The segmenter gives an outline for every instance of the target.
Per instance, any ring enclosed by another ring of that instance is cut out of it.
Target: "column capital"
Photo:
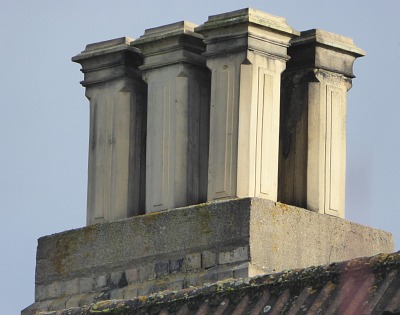
[[[289,26],[284,18],[276,16],[250,8],[247,8],[218,15],[209,16],[208,21],[195,29],[195,31],[204,35],[204,41],[207,45],[207,49],[206,56],[210,56],[231,53],[235,51],[251,50],[259,53],[264,54],[280,59],[290,59],[286,53],[289,42],[292,37],[300,35],[300,33]]]
[[[130,46],[129,43],[134,39],[127,37],[123,37],[114,39],[90,44],[86,46],[85,50],[76,56],[72,57],[72,61],[83,65],[81,70],[84,74],[84,80],[79,82],[85,87],[95,84],[117,79],[125,77],[137,80],[141,80],[141,73],[138,69],[138,66],[142,64],[142,58],[138,49]]]
[[[327,84],[331,86],[340,88],[342,87],[347,91],[351,90],[352,84],[352,79],[349,77],[345,75],[334,72],[329,71],[322,69],[315,69],[311,72],[313,73],[313,77],[321,83]]]
[[[365,56],[365,51],[356,46],[351,38],[343,36],[333,33],[317,29],[310,29],[312,30],[302,31],[300,37],[291,39],[291,45],[288,51],[291,58],[287,65],[288,70],[295,70],[301,68],[313,68],[322,69],[342,74],[350,78],[354,78],[353,69],[354,60],[359,57]],[[337,61],[341,59],[341,63]]]
[[[145,65],[141,66],[140,69],[145,70],[161,67],[172,64],[181,63],[187,63],[204,66],[206,62],[205,58],[201,55],[205,50],[205,46],[203,42],[203,36],[194,32],[194,28],[198,25],[187,21],[182,21],[159,27],[147,29],[144,34],[138,39],[133,42],[129,45],[139,48],[145,59]]]

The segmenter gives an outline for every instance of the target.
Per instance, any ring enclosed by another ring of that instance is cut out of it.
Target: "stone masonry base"
[[[232,278],[240,278],[290,269],[321,265],[363,256],[371,256],[381,252],[388,253],[394,250],[392,236],[386,232],[350,222],[337,217],[325,215],[267,200],[254,198],[245,198],[213,202],[135,217],[111,223],[94,225],[39,238],[37,254],[35,303],[22,311],[22,315],[32,314],[36,311],[49,311],[81,306],[108,299],[129,299],[165,290],[176,290]]]

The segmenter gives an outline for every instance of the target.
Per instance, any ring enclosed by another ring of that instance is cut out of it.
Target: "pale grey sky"
[[[79,65],[71,62],[70,58],[83,50],[86,44],[123,36],[140,37],[145,29],[186,19],[201,25],[211,15],[248,7],[252,7],[276,15],[285,17],[290,25],[299,31],[318,28],[352,37],[357,45],[367,51],[367,56],[356,61],[355,68],[356,77],[348,98],[347,141],[347,191],[346,216],[348,220],[393,232],[398,250],[400,242],[399,224],[400,218],[400,166],[400,140],[399,133],[400,109],[398,100],[400,59],[400,0],[317,0],[253,0],[188,1],[148,0],[123,1],[75,0],[0,0],[0,196],[1,219],[0,224],[0,278],[2,282],[0,301],[2,314],[16,314],[34,301],[34,274],[37,239],[41,236],[85,226],[88,140],[88,103],[79,82],[83,77]]]

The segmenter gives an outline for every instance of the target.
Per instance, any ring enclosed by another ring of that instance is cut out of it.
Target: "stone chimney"
[[[258,197],[277,201],[280,95],[281,74],[285,67],[288,59],[287,50],[290,40],[299,34],[286,23],[285,19],[252,9],[244,9],[228,13],[212,16],[202,25],[196,28],[197,32],[203,34],[207,49],[205,54],[208,66],[212,72],[211,95],[209,172],[208,200],[241,197]]]
[[[166,290],[178,290],[207,283],[318,265],[393,251],[393,240],[389,233],[344,220],[346,94],[351,86],[353,61],[364,54],[349,38],[319,30],[297,32],[282,18],[252,9],[242,10],[211,16],[200,27],[188,22],[179,22],[146,30],[137,41],[126,37],[88,45],[84,51],[71,60],[82,64],[83,82],[90,105],[90,116],[87,227],[43,237],[38,241],[35,283],[35,303],[22,311],[22,315],[30,315],[40,311],[57,311],[105,300],[130,299]]]
[[[294,205],[318,212],[338,216],[344,218],[345,196],[346,148],[346,106],[347,92],[351,87],[353,72],[353,64],[356,58],[364,56],[365,52],[354,45],[352,39],[317,29],[301,32],[301,36],[292,40],[289,50],[291,58],[282,77],[281,102],[279,178],[279,200],[285,203]]]
[[[142,73],[138,68],[142,63],[142,58],[138,49],[130,46],[131,38],[121,38],[88,45],[83,52],[71,59],[81,64],[85,79],[80,83],[86,88],[86,96],[90,102],[90,122],[87,211],[87,225],[113,221],[144,213],[145,156],[147,95],[146,85],[142,80]]]
[[[205,50],[202,36],[194,32],[195,24],[188,22],[180,22],[147,30],[144,35],[130,44],[139,48],[144,57],[144,63],[139,67],[148,86],[148,102],[146,172],[146,213],[170,209],[205,202],[207,189],[208,149],[210,93],[210,74],[206,66],[206,59],[202,54]]]

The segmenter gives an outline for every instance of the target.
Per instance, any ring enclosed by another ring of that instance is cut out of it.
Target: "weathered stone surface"
[[[91,226],[44,237],[39,240],[37,257],[36,284],[38,290],[44,286],[50,288],[59,283],[63,288],[56,297],[55,291],[44,291],[37,297],[37,305],[42,305],[45,300],[77,295],[85,296],[69,286],[78,278],[87,279],[88,274],[92,274],[94,283],[106,281],[105,286],[98,288],[92,296],[93,301],[118,296],[140,294],[148,294],[173,287],[186,287],[233,277],[277,272],[285,269],[306,267],[312,265],[317,265],[385,252],[393,252],[393,241],[389,233],[350,222],[334,216],[328,216],[299,208],[258,198],[246,198],[211,202],[194,206],[138,216],[116,222]],[[209,256],[209,261],[214,261],[209,252],[215,253],[218,258],[214,266],[203,258]],[[132,270],[138,270],[140,282],[135,271],[132,276]]]
[[[314,68],[326,70],[341,74],[349,78],[354,78],[353,67],[354,61],[359,57],[365,56],[365,51],[356,46],[351,38],[318,29],[310,29],[312,30],[302,31],[299,37],[293,38],[290,44],[289,53],[291,58],[288,64],[292,69],[301,68]]]
[[[221,280],[282,271],[393,251],[393,241],[389,233],[349,222],[337,217],[344,216],[345,132],[346,94],[351,85],[353,61],[365,53],[348,38],[318,30],[302,31],[301,36],[282,19],[251,8],[208,17],[208,21],[199,27],[189,22],[180,22],[148,30],[137,40],[122,38],[90,45],[73,60],[82,64],[86,92],[91,108],[88,202],[88,227],[39,238],[37,255],[35,303],[23,311],[23,315],[87,305],[106,300],[129,299],[166,290],[178,290]],[[275,202],[277,199],[305,207],[311,211]],[[278,155],[279,128],[281,151]],[[260,198],[228,199],[236,197],[256,197]],[[278,190],[278,156],[280,168]],[[281,77],[290,56],[287,69]],[[198,204],[207,199],[212,202]]]
[[[206,269],[215,266],[217,263],[217,254],[214,252],[206,250],[208,251],[202,251],[202,267]]]
[[[282,75],[280,139],[279,174],[279,200],[285,203],[303,207],[313,211],[344,217],[345,197],[346,143],[346,104],[347,92],[351,87],[351,78],[354,77],[352,68],[355,59],[365,54],[362,50],[355,46],[350,38],[319,30],[310,30],[301,33],[301,36],[292,40],[288,52],[291,57],[286,70]]]
[[[143,296],[132,300],[104,301],[86,307],[62,310],[56,313],[48,312],[42,315],[83,315],[92,314],[147,315],[184,314],[188,315],[203,314],[276,314],[362,314],[366,315],[379,314],[397,314],[400,307],[399,291],[400,273],[400,252],[361,258],[323,266],[313,266],[308,268],[288,270],[271,275],[266,275],[237,280],[230,280],[178,291],[171,291],[161,292],[147,297]]]
[[[90,102],[90,126],[89,149],[88,186],[87,219],[87,225],[98,223],[110,222],[125,218],[142,213],[144,208],[144,194],[146,123],[146,86],[142,79],[142,74],[138,68],[142,63],[142,58],[137,49],[128,45],[133,39],[125,37],[88,45],[83,52],[71,59],[81,64],[85,79],[80,83],[86,87],[86,95]]]
[[[392,235],[386,232],[357,224],[337,217],[320,214],[303,209],[279,203],[274,204],[260,199],[253,199],[250,223],[251,238],[250,249],[251,263],[257,268],[269,273],[292,268],[299,268],[350,259],[363,256],[370,256],[382,252],[388,253],[394,250]]]
[[[140,49],[144,57],[144,64],[140,68],[144,73],[143,77],[148,85],[148,103],[146,171],[146,213],[158,211],[200,203],[206,201],[207,185],[209,122],[210,74],[205,63],[205,57],[201,54],[206,50],[201,35],[194,32],[195,24],[183,21],[168,25],[146,30],[145,34],[130,44]]]
[[[257,197],[276,200],[277,195],[279,137],[279,118],[281,73],[285,68],[285,64],[288,58],[287,49],[290,39],[299,34],[286,23],[285,19],[252,9],[244,9],[208,17],[208,21],[194,30],[204,35],[204,42],[208,45],[205,54],[207,58],[207,66],[212,70],[210,124],[210,144],[208,184],[208,200],[239,197]]]
[[[189,254],[195,254],[199,257],[202,250],[213,250],[219,253],[226,245],[230,249],[245,246],[248,238],[248,228],[250,199],[239,199],[229,203],[221,202],[215,202],[135,217],[108,224],[95,225],[40,238],[37,255],[37,269],[36,278],[37,284],[47,284],[59,280],[65,281],[71,277],[87,277],[89,270],[98,275],[135,268],[136,264],[140,265],[139,274],[147,264],[153,272],[155,261],[162,261],[163,256],[171,260],[184,258]]]

